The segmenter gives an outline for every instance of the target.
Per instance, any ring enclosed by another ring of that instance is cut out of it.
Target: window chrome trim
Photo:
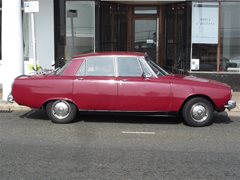
[[[146,70],[147,68],[148,70],[151,74],[151,77],[157,78],[158,77],[149,65],[146,61],[144,57],[140,56],[142,57],[139,57],[139,60],[144,67],[145,65]]]

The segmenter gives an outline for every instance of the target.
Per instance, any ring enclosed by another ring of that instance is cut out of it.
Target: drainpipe
[[[2,63],[4,76],[3,83],[3,97],[2,99],[6,101],[8,96],[11,91],[12,82],[14,81],[15,77],[16,77],[23,74],[24,70],[23,59],[23,44],[22,23],[22,19],[21,0],[2,0]]]

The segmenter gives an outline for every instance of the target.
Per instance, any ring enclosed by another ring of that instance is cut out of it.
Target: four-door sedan
[[[224,111],[226,107],[229,110],[236,107],[236,101],[231,101],[232,91],[228,85],[219,82],[195,77],[169,74],[152,61],[149,57],[142,53],[118,52],[112,52],[110,53],[99,53],[85,54],[75,57],[63,67],[55,72],[43,75],[24,76],[16,78],[13,84],[12,91],[13,98],[18,104],[28,106],[32,108],[41,108],[45,109],[48,116],[54,123],[69,123],[73,121],[78,111],[130,112],[135,113],[166,115],[181,115],[186,123],[191,126],[204,126],[212,124],[213,111]]]

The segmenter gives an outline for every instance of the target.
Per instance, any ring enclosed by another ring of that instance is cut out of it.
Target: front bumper
[[[234,109],[236,106],[236,101],[230,100],[228,102],[224,107],[228,109],[229,110]]]

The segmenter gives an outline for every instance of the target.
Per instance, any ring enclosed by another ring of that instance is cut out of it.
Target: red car
[[[28,106],[32,108],[40,108],[45,109],[48,116],[54,123],[69,123],[73,121],[78,111],[91,111],[132,112],[165,115],[181,115],[186,123],[191,126],[205,126],[211,124],[214,111],[224,111],[227,107],[229,110],[236,107],[236,102],[230,100],[232,95],[232,90],[228,85],[214,81],[195,77],[169,74],[150,59],[149,57],[142,53],[115,52],[109,53],[99,53],[85,54],[75,57],[62,68],[54,72],[48,74],[42,75],[24,76],[16,78],[13,84],[12,93],[14,99],[18,104]]]

